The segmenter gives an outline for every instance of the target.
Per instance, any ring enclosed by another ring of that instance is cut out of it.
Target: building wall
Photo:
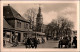
[[[27,25],[26,29],[25,26],[25,24],[28,24],[28,23],[20,21],[21,23],[21,27],[16,26],[19,24],[16,22],[20,20],[15,20],[15,29],[17,29],[21,31],[28,31],[29,27],[27,27],[30,25]]]
[[[25,37],[24,37],[24,34],[26,34],[26,38],[30,34],[28,32],[29,31],[29,23],[23,22],[23,21],[20,21],[21,22],[21,27],[19,27],[17,26],[18,23],[16,22],[20,20],[15,20],[15,29],[19,30],[19,31],[16,31],[17,33],[20,33],[20,36],[21,38],[20,38],[20,42],[23,42],[23,41]],[[27,24],[27,25],[26,24]],[[25,27],[26,26],[26,27]]]

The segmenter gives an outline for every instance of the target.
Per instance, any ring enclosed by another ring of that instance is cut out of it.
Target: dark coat
[[[37,38],[34,38],[34,45],[37,45],[38,43]]]
[[[28,38],[26,44],[29,45],[31,44],[30,39],[31,38]]]

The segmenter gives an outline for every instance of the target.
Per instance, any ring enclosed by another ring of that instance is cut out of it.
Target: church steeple
[[[41,11],[41,7],[39,6],[37,17],[42,17]]]
[[[36,24],[36,31],[38,32],[42,32],[43,30],[42,31],[43,24],[43,20],[41,12],[41,8],[39,4],[38,15],[37,13]]]
[[[38,14],[41,14],[41,7],[39,5]]]

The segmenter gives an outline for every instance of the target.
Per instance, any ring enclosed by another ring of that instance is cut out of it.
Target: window
[[[24,23],[24,28],[27,29],[28,29],[28,24],[26,23]]]
[[[19,22],[19,26],[21,29],[21,22]]]
[[[20,27],[21,29],[21,21],[17,21],[17,27]]]
[[[17,27],[19,27],[19,21],[17,21]]]
[[[25,22],[24,24],[24,29],[25,27]]]
[[[26,28],[28,29],[28,24],[26,24]]]

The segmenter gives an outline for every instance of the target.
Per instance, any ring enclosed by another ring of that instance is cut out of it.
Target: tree
[[[46,29],[47,33],[48,31],[47,36],[49,35],[53,35],[51,36],[54,37],[56,33],[57,38],[58,37],[67,35],[71,35],[72,29],[74,26],[73,22],[67,19],[68,18],[61,17],[56,18],[58,19],[52,20],[52,22],[47,25]],[[49,33],[50,30],[51,33]]]
[[[29,8],[24,14],[25,18],[26,16],[30,22],[30,29],[31,27],[34,31],[35,27],[35,23],[36,19],[35,20],[36,16],[36,13],[37,15],[36,9],[32,8]]]
[[[69,28],[72,29],[74,27],[73,22],[69,20],[66,18],[62,17],[58,17],[57,19],[58,21],[59,27],[65,29],[65,28]]]
[[[57,18],[59,26],[59,31],[62,31],[59,33],[63,34],[60,36],[65,35],[70,35],[73,27],[74,27],[74,26],[73,22],[67,19],[68,18],[61,17],[59,17]]]
[[[53,38],[56,32],[57,26],[57,22],[58,21],[54,20],[46,26],[45,31],[45,32],[48,40],[48,36],[52,36],[50,37]]]

